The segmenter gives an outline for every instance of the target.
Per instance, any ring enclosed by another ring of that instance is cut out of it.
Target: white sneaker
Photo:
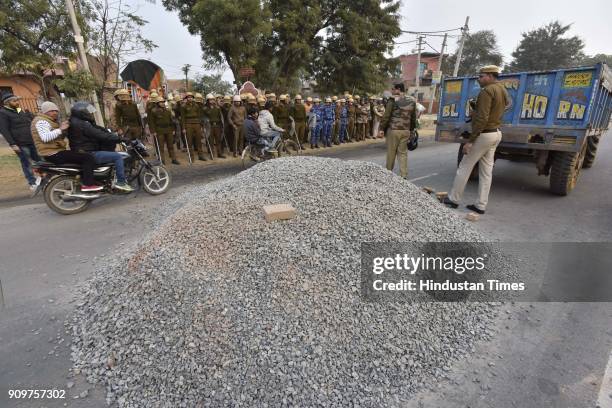
[[[39,186],[42,180],[43,179],[39,176],[36,176],[35,182],[35,186]]]

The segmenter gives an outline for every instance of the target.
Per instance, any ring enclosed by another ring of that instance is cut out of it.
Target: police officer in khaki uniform
[[[272,112],[275,122],[278,126],[283,128],[285,131],[282,136],[285,138],[289,137],[290,126],[289,113],[289,107],[287,99],[287,95],[279,95],[279,103],[273,108]]]
[[[298,140],[301,145],[304,146],[307,144],[306,135],[306,124],[307,114],[305,106],[302,102],[302,98],[299,94],[295,96],[294,105],[290,107],[290,115],[293,119],[295,124],[295,129]]]
[[[114,110],[114,121],[115,127],[119,134],[126,132],[131,139],[142,139],[144,123],[137,106],[132,100],[129,91],[126,89],[120,89],[114,92],[114,95],[117,101]]]
[[[180,115],[183,132],[186,138],[190,153],[194,159],[197,151],[198,159],[202,161],[206,161],[202,146],[202,139],[203,135],[202,130],[202,108],[195,102],[193,92],[187,92],[180,107]]]
[[[207,100],[204,113],[209,122],[210,128],[211,143],[215,145],[218,158],[227,158],[224,154],[223,137],[223,123],[222,116],[223,114],[221,108],[217,106],[216,99],[213,94],[209,94],[206,98]]]
[[[456,208],[461,201],[465,187],[475,164],[479,162],[479,176],[478,199],[476,203],[466,207],[479,214],[484,214],[488,201],[488,197],[492,180],[492,174],[496,147],[501,142],[502,136],[500,129],[502,118],[506,109],[511,105],[511,100],[506,89],[498,80],[501,69],[493,64],[480,69],[478,80],[481,89],[476,101],[476,106],[472,116],[472,128],[469,142],[464,145],[463,149],[464,155],[459,165],[450,194],[443,203],[452,208]]]
[[[392,92],[394,97],[389,100],[387,105],[380,125],[386,137],[387,153],[386,166],[389,171],[393,171],[395,163],[396,157],[399,156],[400,166],[400,176],[407,180],[408,174],[408,164],[407,157],[408,143],[411,137],[414,137],[414,133],[416,126],[416,102],[413,97],[409,97],[404,94],[405,90],[403,82],[394,85]]]
[[[356,134],[356,117],[357,109],[354,102],[355,102],[353,98],[349,94],[348,103],[348,131],[347,140],[350,144],[355,140]]]
[[[233,96],[233,104],[228,113],[228,122],[233,132],[233,156],[237,157],[244,147],[244,136],[243,125],[246,118],[246,110],[242,103],[241,97],[238,95]]]
[[[160,152],[162,163],[165,163],[164,150],[166,145],[170,157],[173,164],[180,164],[176,158],[174,147],[174,137],[175,125],[173,115],[170,109],[168,109],[165,102],[162,98],[159,97],[150,101],[156,104],[150,110],[148,118],[150,132],[157,140]]]

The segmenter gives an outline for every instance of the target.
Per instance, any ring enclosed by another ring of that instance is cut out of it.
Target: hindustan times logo
[[[411,256],[407,254],[398,254],[393,257],[379,257],[373,258],[373,265],[372,270],[374,274],[379,275],[385,272],[392,271],[405,271],[412,275],[418,272],[437,271],[453,272],[460,275],[466,272],[481,271],[487,267],[485,263],[488,256],[487,254],[477,257],[442,257],[426,256],[422,254],[419,256]]]

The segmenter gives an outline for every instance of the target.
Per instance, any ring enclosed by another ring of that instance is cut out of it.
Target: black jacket
[[[87,152],[105,150],[109,150],[110,146],[114,147],[121,139],[117,134],[110,132],[103,128],[76,117],[71,117],[68,133],[69,144],[72,151]]]
[[[22,145],[33,144],[30,127],[31,127],[32,117],[29,113],[22,111],[18,113],[17,111],[3,106],[0,110],[0,132],[5,138],[9,145]]]
[[[248,118],[244,121],[243,126],[245,138],[249,143],[256,143],[259,139],[261,137],[261,133],[260,128],[257,121]]]

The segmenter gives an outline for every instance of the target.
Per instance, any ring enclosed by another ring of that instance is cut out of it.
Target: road
[[[70,373],[70,336],[64,323],[72,311],[79,284],[91,276],[97,257],[117,257],[154,227],[148,215],[166,200],[189,189],[190,185],[230,176],[241,170],[240,163],[227,162],[221,165],[194,168],[174,176],[174,189],[164,196],[154,197],[141,193],[125,197],[113,197],[95,202],[86,213],[67,217],[52,213],[40,199],[0,201],[0,272],[5,306],[0,311],[0,407],[106,407],[103,388],[92,386]],[[455,363],[448,379],[417,395],[410,407],[595,407],[598,397],[602,408],[612,406],[612,391],[610,355],[612,348],[612,305],[608,303],[517,303],[504,305],[496,327],[497,334],[492,341],[479,344],[470,357]],[[537,177],[534,165],[498,161],[496,165],[489,207],[486,215],[473,225],[493,240],[521,242],[583,241],[587,242],[612,241],[612,191],[609,187],[612,176],[612,140],[604,137],[594,167],[583,172],[577,187],[569,197],[558,197],[548,194],[548,178]],[[425,142],[409,156],[409,176],[416,184],[446,191],[450,188],[455,170],[456,145]],[[383,164],[386,148],[380,143],[322,151],[319,155],[354,160],[365,160]],[[66,389],[66,400],[7,400],[7,389]],[[466,192],[467,204],[475,197],[476,185],[470,184]]]

